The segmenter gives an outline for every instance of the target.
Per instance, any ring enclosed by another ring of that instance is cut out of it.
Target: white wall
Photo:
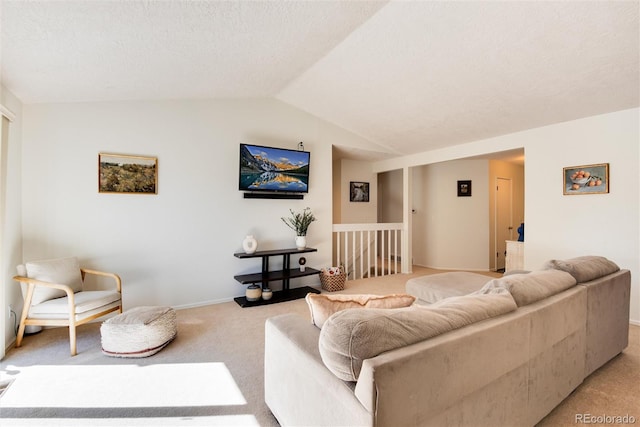
[[[598,116],[534,130],[518,135],[525,147],[526,158],[525,179],[525,269],[539,268],[549,258],[560,259],[583,255],[601,255],[611,259],[623,268],[630,269],[632,275],[631,318],[640,323],[640,220],[639,199],[640,177],[638,109]],[[597,163],[610,163],[610,194],[565,196],[562,190],[562,168]]]
[[[470,160],[454,160],[430,165],[411,167],[413,184],[412,203],[412,240],[413,264],[443,269],[447,268],[486,271],[495,269],[495,241],[494,236],[495,194],[493,190],[496,177],[511,178],[513,185],[513,217],[517,228],[524,217],[524,167],[502,161]],[[402,170],[394,170],[379,174],[381,185],[380,211],[383,215],[382,222],[402,222]],[[472,179],[473,196],[469,198],[457,197],[456,186],[458,180]],[[480,199],[480,194],[488,196],[488,200]],[[484,252],[487,256],[486,260],[480,259]],[[489,172],[486,176],[487,164]],[[488,208],[487,215],[483,213]]]
[[[337,162],[340,168],[340,173],[333,178],[339,180],[339,185],[333,188],[339,191],[340,206],[339,210],[340,214],[336,222],[345,224],[350,223],[376,223],[378,202],[377,177],[372,171],[370,162],[359,161],[347,159],[343,159]],[[350,183],[353,182],[369,182],[369,202],[350,202]]]
[[[630,315],[633,322],[640,322],[640,219],[639,200],[640,196],[639,109],[635,108],[544,127],[376,163],[373,170],[380,172],[397,169],[404,166],[415,166],[518,148],[525,148],[525,269],[539,269],[547,259],[560,259],[592,254],[608,257],[624,268],[631,270],[632,286]],[[610,166],[610,194],[597,195],[564,196],[562,192],[562,167],[608,162]]]
[[[414,264],[434,268],[476,270],[485,271],[489,269],[488,261],[489,245],[489,162],[485,160],[459,160],[428,165],[414,168],[413,183],[413,241],[412,247]],[[472,197],[457,197],[457,180],[472,180]]]
[[[341,160],[334,160],[332,166],[332,197],[333,211],[332,216],[334,224],[341,222],[342,214],[342,210],[341,175]]]
[[[309,206],[319,220],[310,226],[307,238],[309,246],[318,248],[318,253],[305,254],[309,266],[320,267],[331,265],[332,183],[332,142],[347,146],[367,146],[367,141],[278,101],[266,100],[130,102],[29,105],[24,107],[23,159],[23,228],[25,260],[77,255],[85,266],[119,273],[123,278],[124,309],[140,305],[190,306],[222,301],[244,294],[245,287],[233,280],[233,275],[260,271],[260,259],[238,260],[232,253],[242,251],[241,243],[246,234],[253,234],[259,242],[258,250],[294,247],[294,234],[279,218],[289,214],[289,208],[300,210]],[[238,151],[241,142],[296,149],[299,141],[304,141],[305,149],[311,152],[310,193],[302,200],[244,200],[238,189]],[[97,190],[97,157],[99,152],[156,156],[158,160],[158,195],[99,194]],[[292,282],[292,288],[305,284],[320,286],[317,276]],[[280,257],[271,260],[271,268],[279,267]]]
[[[2,220],[0,258],[0,272],[2,283],[2,293],[0,299],[2,319],[0,323],[4,338],[0,340],[4,345],[0,351],[0,359],[4,353],[4,349],[15,340],[15,329],[20,311],[22,297],[20,287],[12,278],[16,273],[15,267],[21,262],[22,243],[21,232],[21,144],[22,106],[19,100],[5,88],[0,86],[0,103],[14,114],[14,119],[4,131],[8,133],[8,144],[2,148],[2,163],[1,167],[2,178],[5,182],[5,193],[0,216]],[[13,306],[15,315],[9,319],[6,312],[8,304]]]
[[[244,292],[244,287],[236,283],[232,275],[259,270],[259,262],[233,258],[246,234],[257,235],[260,250],[292,245],[293,233],[280,221],[290,207],[299,210],[309,205],[320,220],[312,224],[307,241],[320,252],[307,255],[308,265],[320,267],[331,263],[331,143],[364,148],[369,142],[272,99],[238,101],[181,101],[32,105],[23,107],[22,193],[20,189],[19,160],[9,168],[13,183],[8,193],[13,219],[4,228],[17,237],[21,220],[25,247],[20,249],[20,240],[13,237],[6,265],[2,266],[4,275],[13,275],[14,264],[22,260],[77,254],[88,266],[116,271],[122,275],[125,288],[125,308],[143,304],[194,305],[227,300]],[[639,198],[640,194],[638,108],[526,131],[373,164],[371,174],[517,148],[525,148],[526,158],[525,216],[526,220],[525,268],[538,269],[545,260],[592,254],[604,255],[632,271],[632,297],[631,318],[640,321],[640,259]],[[237,190],[238,143],[245,142],[294,148],[301,139],[312,154],[310,192],[303,201],[245,200]],[[155,196],[113,195],[97,193],[97,155],[99,151],[157,156],[159,160],[159,194]],[[562,196],[562,167],[603,162],[611,163],[611,193],[604,195]],[[5,279],[5,295],[10,303],[20,304],[19,288]],[[19,149],[19,135],[13,134],[12,150]],[[20,196],[23,203],[23,218],[19,214]],[[14,159],[20,159],[20,153],[10,152]]]
[[[378,191],[380,195],[378,214],[378,221],[382,223],[399,223],[403,222],[403,170],[395,170],[382,173],[378,176],[379,187]]]

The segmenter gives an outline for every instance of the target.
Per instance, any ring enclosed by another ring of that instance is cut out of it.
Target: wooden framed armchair
[[[77,258],[71,257],[49,260],[28,262],[17,267],[18,275],[13,278],[21,284],[24,301],[23,308],[16,340],[16,347],[21,347],[26,325],[43,326],[69,326],[71,356],[75,356],[77,352],[76,337],[76,327],[115,311],[122,313],[122,289],[120,277],[116,274],[80,268]],[[115,286],[113,290],[83,290],[85,275],[105,276],[114,280]]]

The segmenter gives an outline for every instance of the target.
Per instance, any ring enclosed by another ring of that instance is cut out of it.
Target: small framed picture
[[[157,158],[127,155],[100,153],[98,156],[98,171],[99,193],[120,193],[143,194],[157,194]]]
[[[369,182],[358,182],[350,181],[350,202],[369,202]]]
[[[470,197],[472,194],[472,181],[470,180],[461,180],[457,181],[457,196],[460,197]]]
[[[597,194],[609,193],[609,163],[596,164],[579,166],[567,167],[563,168],[563,195],[574,195]]]

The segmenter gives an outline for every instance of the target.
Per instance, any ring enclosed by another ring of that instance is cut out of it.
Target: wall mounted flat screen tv
[[[308,193],[309,175],[310,153],[305,151],[294,150],[245,144],[240,144],[239,190],[246,191],[285,193]]]

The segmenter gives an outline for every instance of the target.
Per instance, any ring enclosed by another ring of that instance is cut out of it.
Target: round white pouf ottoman
[[[177,334],[177,323],[175,311],[170,307],[148,306],[141,306],[129,310],[103,322],[101,328],[102,352],[109,356],[127,358],[138,358],[150,356],[160,351],[172,341]]]

